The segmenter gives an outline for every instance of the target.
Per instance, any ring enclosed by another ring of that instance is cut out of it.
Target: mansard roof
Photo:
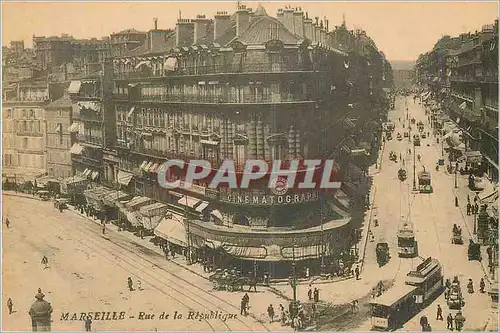
[[[285,44],[292,44],[296,45],[301,39],[285,28],[285,26],[275,18],[265,15],[267,16],[260,16],[253,19],[250,25],[237,40],[247,45],[264,44],[270,40],[277,39],[281,41]],[[270,32],[271,27],[277,28],[277,36],[272,36]]]

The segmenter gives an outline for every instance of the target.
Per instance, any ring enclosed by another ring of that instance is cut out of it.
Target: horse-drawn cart
[[[242,290],[244,282],[244,279],[239,273],[227,270],[221,271],[223,270],[217,270],[214,274],[209,277],[209,280],[212,281],[215,290],[226,290],[231,292],[237,290]]]

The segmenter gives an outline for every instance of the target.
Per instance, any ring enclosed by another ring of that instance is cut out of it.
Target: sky
[[[415,61],[420,53],[428,52],[443,35],[457,36],[461,33],[479,31],[483,25],[493,23],[498,17],[498,2],[492,2],[320,2],[291,2],[241,1],[248,7],[256,8],[260,2],[267,11],[268,15],[275,16],[278,8],[283,8],[288,4],[294,7],[299,7],[308,12],[310,17],[320,16],[320,20],[326,16],[331,27],[341,24],[344,15],[349,29],[364,29],[389,60]],[[26,2],[2,1],[2,45],[7,45],[13,40],[24,40],[26,47],[32,47],[32,36],[52,36],[66,33],[78,38],[102,37],[129,28],[146,31],[153,27],[153,18],[158,18],[158,28],[173,28],[181,10],[182,18],[194,18],[198,14],[203,14],[210,18],[218,11],[224,10],[233,13],[237,6],[236,1],[224,2],[105,2]]]

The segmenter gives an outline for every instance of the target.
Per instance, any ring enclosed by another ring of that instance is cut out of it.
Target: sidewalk
[[[459,202],[459,207],[462,217],[467,229],[470,238],[474,237],[473,230],[474,232],[474,217],[472,214],[468,216],[466,213],[467,195],[469,195],[471,201],[473,204],[473,199],[476,193],[468,188],[468,175],[457,175],[457,182],[458,188],[454,188],[453,191]],[[486,246],[481,246],[481,252],[483,260],[481,260],[481,266],[487,279],[491,283],[497,283],[496,281],[492,281],[491,275],[489,272],[488,262],[487,257]],[[480,196],[491,193],[496,189],[494,185],[489,181],[484,190],[480,192]],[[456,177],[453,175],[448,175],[451,177]],[[476,226],[477,224],[477,215],[476,217]],[[464,241],[464,244],[468,244],[468,243]]]

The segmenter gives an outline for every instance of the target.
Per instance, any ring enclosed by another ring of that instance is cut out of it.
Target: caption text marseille
[[[226,313],[219,311],[211,311],[207,312],[191,311],[191,310],[186,313],[175,311],[172,313],[162,312],[157,314],[153,313],[140,312],[136,315],[127,315],[126,311],[116,312],[83,312],[75,313],[65,312],[61,314],[60,321],[83,321],[89,318],[94,321],[107,321],[131,319],[144,320],[167,320],[171,319],[178,320],[196,320],[200,321],[207,320],[220,320],[225,321],[237,318],[237,314],[231,313]]]
[[[211,179],[208,188],[218,188],[221,183],[226,184],[230,188],[248,188],[251,181],[269,177],[268,187],[271,188],[275,186],[278,178],[286,177],[287,186],[290,188],[296,186],[300,189],[311,189],[320,187],[326,189],[337,189],[341,187],[341,182],[331,181],[332,176],[336,171],[334,167],[335,164],[333,160],[291,160],[286,168],[282,168],[282,160],[275,160],[270,169],[268,162],[260,160],[247,160],[242,175],[238,174],[233,160],[225,160],[217,170],[213,169],[209,161],[203,160],[191,160],[188,164],[183,160],[168,160],[160,166],[157,170],[159,185],[167,189],[174,189],[180,187],[181,182],[179,180],[173,181],[168,180],[169,169],[176,167],[182,170],[186,170],[185,177],[185,183],[191,184],[194,181]],[[295,185],[298,172],[303,178]],[[299,170],[299,165],[306,170]],[[240,178],[239,183],[236,178]],[[320,184],[316,181],[320,179]]]

